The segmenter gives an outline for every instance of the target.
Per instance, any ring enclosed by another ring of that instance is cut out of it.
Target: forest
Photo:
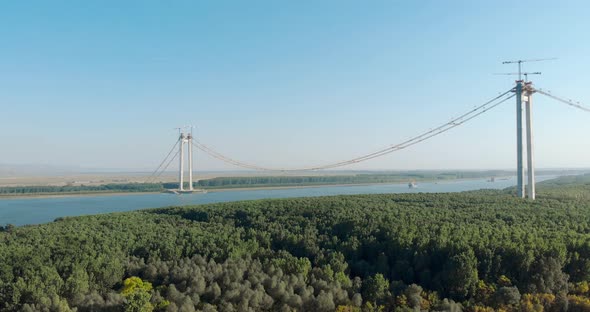
[[[352,184],[375,183],[394,183],[414,181],[434,181],[473,178],[485,178],[501,176],[508,176],[512,173],[504,171],[481,171],[467,172],[453,171],[446,172],[430,171],[416,171],[412,172],[386,173],[363,173],[352,175],[286,176],[264,176],[242,177],[222,177],[197,181],[196,186],[204,188],[229,187],[277,186],[292,185],[310,185],[333,184]]]
[[[392,311],[590,311],[590,175],[557,179],[539,183],[538,201],[516,199],[510,190],[484,190],[459,193],[363,195],[247,201],[183,207],[172,207],[101,215],[61,218],[44,225],[0,228],[0,311]]]
[[[130,192],[128,193],[141,192],[163,192],[165,189],[161,183],[109,183],[111,184],[95,185],[73,185],[55,186],[51,185],[37,186],[10,186],[0,187],[0,196],[9,196],[33,194],[66,194],[107,193]]]

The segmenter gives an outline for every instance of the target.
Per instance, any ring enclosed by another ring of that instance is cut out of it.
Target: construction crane
[[[518,72],[520,73],[494,73],[494,75],[519,75],[519,79],[520,79],[520,75],[524,75],[525,79],[525,80],[523,81],[528,82],[528,75],[540,75],[543,73],[539,72],[526,72],[522,73]]]
[[[522,80],[522,63],[529,62],[535,62],[552,60],[556,60],[557,58],[553,57],[555,58],[534,59],[523,60],[505,61],[501,63],[504,64],[518,64],[518,80]]]

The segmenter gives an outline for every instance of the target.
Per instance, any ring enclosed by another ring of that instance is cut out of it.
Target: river
[[[484,179],[461,180],[438,182],[422,182],[415,188],[410,189],[407,184],[387,184],[309,187],[278,189],[231,190],[216,192],[178,195],[164,194],[95,195],[30,198],[14,198],[0,199],[0,225],[11,224],[16,225],[37,224],[51,222],[59,217],[87,215],[171,206],[188,205],[273,198],[311,197],[337,195],[368,194],[401,193],[416,193],[457,192],[482,189],[502,189],[516,184],[516,177],[504,179],[499,179],[492,183]],[[537,182],[550,179],[556,176],[538,176]]]

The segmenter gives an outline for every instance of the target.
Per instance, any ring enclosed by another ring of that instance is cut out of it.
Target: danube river
[[[419,183],[417,187],[410,189],[407,184],[387,184],[307,187],[278,189],[229,190],[218,192],[180,195],[164,194],[96,195],[53,197],[0,199],[0,225],[11,224],[16,225],[37,224],[51,222],[59,217],[87,215],[105,213],[129,211],[141,209],[185,205],[204,204],[221,202],[275,198],[310,197],[338,195],[367,194],[437,192],[457,192],[482,189],[502,189],[516,184],[515,177],[504,179],[498,179],[494,182],[488,182],[484,179],[463,180],[440,182],[427,182]],[[536,181],[547,180],[556,176],[539,176]]]

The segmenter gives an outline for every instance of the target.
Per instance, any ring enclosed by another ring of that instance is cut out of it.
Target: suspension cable
[[[205,145],[193,138],[193,146],[201,150],[211,156],[217,159],[232,165],[248,169],[252,169],[262,171],[283,171],[283,169],[276,169],[263,167],[245,163],[240,161],[235,160],[219,153]]]
[[[193,146],[215,158],[230,164],[240,167],[250,169],[268,171],[309,171],[336,168],[365,161],[391,153],[411,146],[448,131],[469,121],[514,97],[514,94],[509,95],[514,89],[514,87],[479,106],[456,118],[435,128],[425,132],[401,143],[384,148],[375,152],[348,160],[325,165],[300,168],[270,168],[242,162],[223,155],[217,152],[204,144],[193,138]]]
[[[535,88],[534,90],[536,91],[536,92],[551,98],[576,108],[587,112],[590,112],[590,108],[583,105],[578,102],[574,103],[571,99],[565,99],[554,95],[545,90]]]
[[[172,153],[173,152],[180,141],[181,140],[177,140],[174,145],[170,150],[169,152],[156,169],[146,180],[146,183],[150,183],[150,180],[155,177],[156,174],[164,164],[168,158]]]
[[[154,180],[160,177],[162,174],[169,166],[175,159],[178,155],[179,155],[180,151],[177,151],[174,155],[168,162],[164,168],[155,176]]]
[[[485,106],[491,103],[490,101],[457,118],[454,119],[449,122],[408,140],[381,150],[374,153],[346,161],[320,167],[314,168],[311,170],[334,168],[360,162],[382,156],[398,150],[403,149],[421,142],[425,140],[443,133],[464,123],[474,118],[504,102],[512,96],[510,96],[498,103],[486,109]],[[506,95],[510,90],[495,98],[494,100]],[[467,117],[475,112],[479,112],[477,114]]]
[[[437,131],[426,136],[421,136],[421,138],[415,137],[416,140],[409,140],[404,143],[401,143],[390,148],[380,153],[376,153],[369,157],[365,157],[359,160],[351,160],[327,166],[324,166],[312,169],[312,170],[323,169],[327,169],[339,167],[368,160],[382,156],[397,151],[404,149],[417,144],[444,133],[469,121],[505,102],[510,99],[515,97],[515,95],[510,95],[499,102],[483,110],[478,112],[478,113],[463,120],[452,124],[445,128]]]

